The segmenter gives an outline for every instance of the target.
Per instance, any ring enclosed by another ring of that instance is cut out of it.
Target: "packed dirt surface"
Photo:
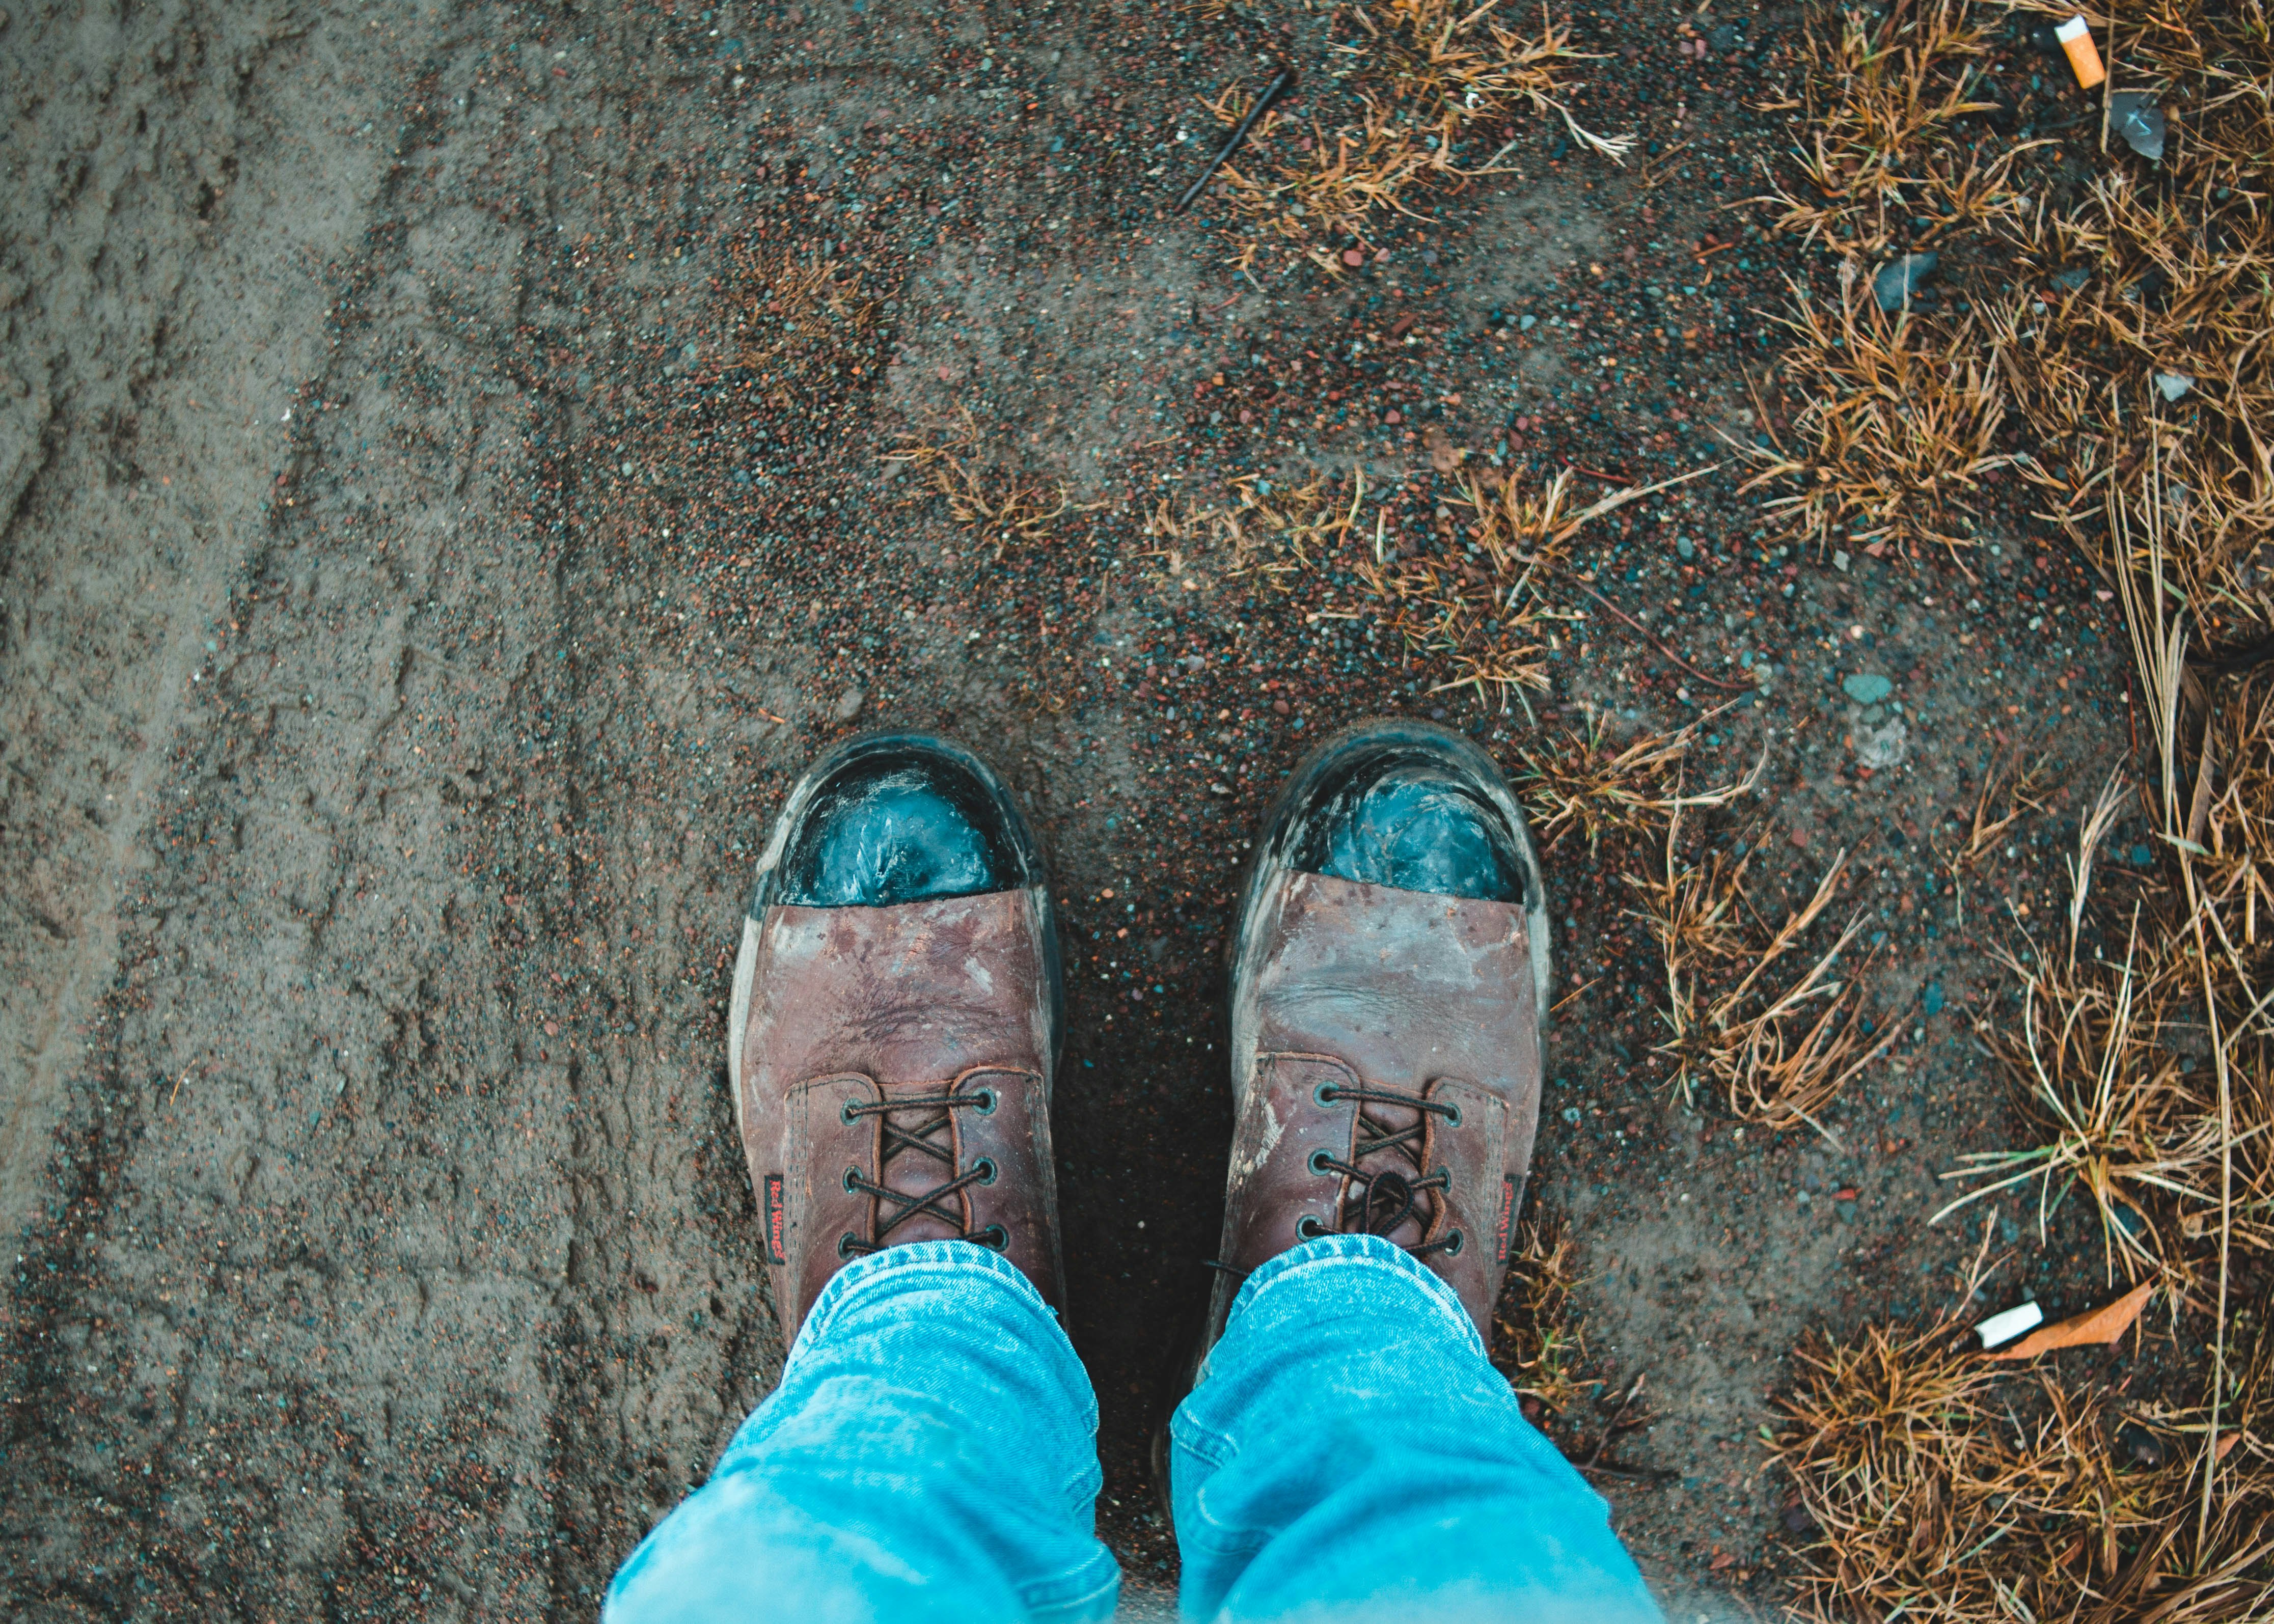
[[[1437,715],[1513,763],[1533,730],[1600,722],[1621,739],[1706,722],[1689,781],[1727,782],[1767,753],[1761,789],[1699,825],[1757,853],[1756,906],[1800,899],[1843,849],[1878,1017],[1901,1030],[1817,1134],[1768,1136],[1668,1086],[1660,959],[1634,909],[1652,851],[1565,838],[1552,849],[1560,990],[1532,1215],[1575,1241],[1587,1374],[1645,1418],[1591,1462],[1670,1617],[1744,1616],[1776,1600],[1788,1511],[1755,1440],[1803,1332],[1945,1303],[1980,1222],[1927,1225],[1960,1154],[2006,1144],[2004,1106],[1965,1018],[2002,986],[1994,950],[2062,931],[2075,812],[2127,745],[2119,621],[2074,560],[2018,513],[1990,520],[1966,562],[1787,551],[1738,485],[1786,275],[1819,274],[1728,208],[1796,135],[1770,104],[1796,15],[1643,4],[1573,14],[1590,123],[1641,142],[1620,168],[1527,117],[1505,172],[1424,203],[1349,271],[1235,268],[1207,210],[1169,212],[1218,129],[1200,102],[1319,46],[1313,12],[1134,4],[540,6],[8,3],[0,43],[9,124],[0,154],[0,1213],[19,1238],[0,1339],[8,1495],[0,1608],[22,1620],[589,1618],[621,1555],[696,1483],[780,1365],[722,1056],[727,985],[749,871],[786,785],[825,742],[874,726],[948,730],[990,755],[1027,799],[1052,854],[1064,907],[1072,1031],[1055,1108],[1073,1337],[1099,1387],[1108,1488],[1099,1513],[1140,1610],[1172,1593],[1175,1559],[1144,1459],[1162,1387],[1215,1245],[1227,1138],[1219,967],[1243,840],[1307,743],[1356,716]],[[1237,556],[1146,532],[1157,507],[1221,502],[1232,478],[1366,475],[1366,545],[1433,547],[1459,454],[1538,479],[1577,463],[1585,493],[1713,468],[1581,533],[1590,582],[1530,710],[1412,652],[1346,569],[1239,570]],[[892,449],[964,412],[980,455],[1073,504],[1033,538],[962,525]],[[2059,1312],[2099,1300],[2098,1240],[2038,1235],[2007,1203],[2008,1289]],[[2043,759],[2037,802],[1954,887],[1949,866],[1991,772]],[[1550,1425],[1584,1459],[1608,1421],[1584,1402]]]

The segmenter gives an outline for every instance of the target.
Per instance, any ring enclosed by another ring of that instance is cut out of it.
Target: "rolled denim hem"
[[[1123,1575],[1112,1553],[1101,1547],[1088,1572],[1079,1572],[1047,1584],[1020,1586],[1020,1600],[1035,1624],[1053,1624],[1059,1620],[1085,1623],[1110,1619],[1116,1609]]]
[[[1306,1241],[1275,1256],[1251,1273],[1234,1298],[1224,1329],[1226,1336],[1266,1293],[1321,1284],[1320,1274],[1359,1267],[1398,1279],[1412,1287],[1418,1303],[1445,1334],[1454,1336],[1481,1358],[1488,1350],[1456,1291],[1419,1260],[1383,1237],[1367,1234],[1337,1234]]]
[[[946,1239],[894,1245],[855,1259],[836,1274],[817,1296],[784,1363],[785,1381],[811,1346],[828,1333],[834,1320],[858,1299],[877,1292],[890,1293],[912,1285],[916,1275],[953,1274],[965,1280],[992,1278],[1057,1336],[1065,1336],[1055,1312],[1022,1270],[994,1250],[971,1242]]]

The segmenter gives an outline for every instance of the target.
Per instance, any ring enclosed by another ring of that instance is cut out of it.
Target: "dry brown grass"
[[[1859,971],[1843,981],[1833,974],[1838,960],[1862,931],[1861,916],[1851,919],[1827,950],[1780,989],[1767,973],[1795,951],[1835,896],[1847,863],[1845,852],[1836,857],[1807,902],[1771,930],[1751,906],[1744,879],[1757,847],[1734,861],[1719,851],[1693,865],[1681,857],[1679,809],[1668,823],[1660,873],[1629,880],[1644,896],[1642,914],[1660,944],[1666,979],[1668,1039],[1658,1049],[1670,1060],[1685,1102],[1701,1080],[1721,1086],[1733,1116],[1780,1131],[1805,1124],[1831,1139],[1822,1117],[1845,1085],[1886,1052],[1898,1033],[1891,1023],[1872,1033]]]
[[[1797,100],[1805,143],[1794,152],[1797,177],[1784,184],[1773,174],[1769,193],[1750,200],[1770,208],[1778,229],[1857,254],[1882,254],[1894,239],[1890,224],[1927,216],[1933,223],[1911,244],[1927,247],[1953,225],[2018,219],[2026,205],[2010,171],[2027,144],[1988,154],[1966,144],[1958,123],[1996,104],[1972,98],[1974,70],[1990,46],[1968,0],[1939,0],[1939,4],[1893,7],[1876,19],[1859,11],[1817,14],[1804,30],[1802,96]]]
[[[1583,1332],[1576,1321],[1571,1296],[1578,1282],[1573,1242],[1559,1226],[1526,1222],[1510,1261],[1509,1291],[1514,1298],[1515,1313],[1495,1320],[1495,1361],[1518,1393],[1536,1399],[1547,1410],[1560,1415],[1598,1386],[1585,1377],[1587,1356]]]
[[[2041,1228],[2067,1193],[2080,1190],[2097,1206],[2112,1278],[2120,1259],[2127,1280],[2161,1275],[2183,1266],[2184,1237],[2200,1232],[2218,1211],[2221,1141],[2213,1073],[2173,1046],[2190,1011],[2193,972],[2184,954],[2142,948],[2136,929],[2121,962],[2000,956],[2022,990],[2018,1019],[1977,1021],[1977,1034],[2022,1087],[2022,1112],[2039,1137],[2026,1147],[1969,1155],[1946,1177],[1989,1181],[1936,1214],[1937,1218],[2016,1184],[2034,1192]],[[2247,1204],[2238,1221],[2262,1244],[2274,1240],[2263,1204],[2255,1220]]]
[[[1164,559],[1169,575],[1178,579],[1204,559],[1228,577],[1252,576],[1280,592],[1291,591],[1295,580],[1318,553],[1353,524],[1366,489],[1361,473],[1347,483],[1317,474],[1298,486],[1284,486],[1253,473],[1231,480],[1225,500],[1209,504],[1160,500],[1144,523],[1143,534],[1160,544],[1151,555]]]
[[[1797,1352],[1801,1373],[1769,1447],[1816,1529],[1789,1611],[1803,1620],[1909,1619],[1969,1624],[2018,1620],[2161,1620],[2175,1624],[2263,1618],[2274,1598],[2274,1351],[2263,1306],[2249,1326],[2256,1348],[2237,1376],[2222,1445],[2212,1445],[2211,1410],[2133,1402],[2062,1380],[2060,1355],[2018,1369],[1984,1358],[1955,1314],[1919,1327],[1871,1326],[1846,1345],[1815,1338]],[[2215,1455],[2216,1481],[2206,1483],[2203,1467]],[[1967,1294],[1983,1279],[1978,1259]]]
[[[869,272],[787,246],[745,245],[731,256],[742,289],[737,335],[740,364],[759,373],[764,398],[777,410],[798,408],[810,396],[844,393],[840,378],[862,376],[877,365],[881,296],[870,288]]]
[[[1493,470],[1469,476],[1440,523],[1440,547],[1400,552],[1389,546],[1379,519],[1370,538],[1356,524],[1344,528],[1342,562],[1382,607],[1388,624],[1421,651],[1445,659],[1455,673],[1431,692],[1472,688],[1482,704],[1515,696],[1529,709],[1525,694],[1547,688],[1547,661],[1557,635],[1554,625],[1585,618],[1548,600],[1546,589],[1569,564],[1570,539],[1587,523],[1642,497],[1713,470],[1702,470],[1648,486],[1623,488],[1582,508],[1571,506],[1572,470],[1567,467],[1540,488]],[[1453,511],[1456,506],[1469,514],[1465,524]]]
[[[1942,861],[1953,882],[1956,922],[1963,927],[1967,882],[1978,867],[1994,853],[1995,847],[2028,809],[2044,813],[2045,763],[2042,758],[2007,782],[2012,765],[1994,766],[1984,777],[1968,829]],[[2004,810],[1992,816],[1992,805],[2001,806]]]
[[[1057,538],[1062,520],[1090,509],[1074,502],[1064,483],[1038,479],[1017,469],[992,462],[983,453],[983,436],[968,411],[925,431],[903,432],[896,447],[884,460],[928,472],[922,491],[944,499],[950,518],[993,548],[998,561],[1013,546],[1047,544]]]
[[[2240,959],[2257,960],[2274,944],[2274,671],[2252,669],[2215,684],[2207,695],[2218,701],[2208,716],[2187,815],[2187,838],[2199,847],[2204,899],[2225,945]]]
[[[1915,553],[1928,548],[1972,546],[1987,474],[2014,467],[2035,474],[2029,458],[1996,448],[2009,409],[1995,345],[1987,348],[1972,320],[1882,313],[1855,260],[1841,265],[1836,307],[1828,311],[1795,285],[1793,316],[1779,319],[1794,337],[1776,365],[1783,387],[1803,401],[1788,435],[1773,437],[1770,447],[1736,446],[1758,470],[1742,488],[1776,492],[1766,504],[1766,514],[1798,538],[1826,548],[1836,543]]]
[[[1561,119],[1577,144],[1617,161],[1630,149],[1631,138],[1601,136],[1584,127],[1571,111],[1575,71],[1591,57],[1570,48],[1569,32],[1541,6],[1537,34],[1510,24],[1519,7],[1442,0],[1359,0],[1334,7],[1328,26],[1332,74],[1320,76],[1302,93],[1314,109],[1338,103],[1348,111],[1299,119],[1282,108],[1269,109],[1215,182],[1240,221],[1242,269],[1272,244],[1339,274],[1344,246],[1367,246],[1384,215],[1424,216],[1406,201],[1409,193],[1456,185],[1492,169],[1494,160],[1469,151],[1522,115]],[[1227,131],[1248,113],[1254,91],[1233,86],[1209,107]]]
[[[1993,1181],[1952,1207],[2011,1186],[2035,1192],[2041,1222],[2072,1192],[2090,1198],[2101,1224],[2109,1274],[2159,1281],[2210,1347],[2200,1375],[2210,1397],[2195,1410],[2148,1416],[2181,1459],[2148,1479],[2100,1486],[2093,1503],[2045,1507],[2012,1530],[2013,1555],[1975,1566],[2029,1606],[2092,1617],[2238,1618],[2263,1616],[2274,1588],[2274,1450],[2269,1443],[2263,1304],[2255,1322],[2232,1297],[2236,1252],[2274,1257],[2274,984],[2257,915],[2274,808],[2264,691],[2259,669],[2191,668],[2187,659],[2200,628],[2189,591],[2214,573],[2195,540],[2202,509],[2167,499],[2159,441],[2150,441],[2135,478],[2105,487],[2104,564],[2119,590],[2146,704],[2150,779],[2139,800],[2167,857],[2165,883],[2148,888],[2124,919],[2122,958],[2085,957],[2078,928],[2089,911],[2091,850],[2113,815],[2114,783],[2087,816],[2071,870],[2075,891],[2067,952],[2036,949],[2005,956],[2020,993],[2018,1015],[1985,1014],[1976,1029],[2018,1086],[2024,1144],[1968,1158],[1946,1177]],[[1884,1543],[1855,1519],[1825,1525],[1840,1581],[1816,1580],[1823,1597],[1864,1593],[1855,1575],[1888,1571]],[[2093,1462],[2092,1438],[2064,1434],[1984,1458],[2033,1482],[2058,1458]],[[2084,1574],[2049,1559],[2091,1513],[2116,1553]],[[2087,1401],[2046,1380],[2046,1412],[2066,1415]],[[1961,1440],[1969,1453],[1991,1448],[1971,1421]],[[2119,1528],[2108,1520],[2118,1504],[2137,1507]],[[2238,1364],[2230,1354],[2253,1336],[2257,1350]]]
[[[2108,1272],[2159,1281],[2188,1344],[2203,1345],[2197,1408],[2131,1415],[2167,1447],[2169,1464],[2138,1471],[2111,1451],[2108,1402],[2044,1373],[2021,1395],[1947,1342],[1948,1325],[1916,1335],[1878,1332],[1850,1350],[1817,1349],[1779,1448],[1823,1530],[1800,1601],[1808,1616],[2210,1620],[2274,1613],[2274,1456],[2263,1304],[2254,1319],[2234,1298],[2239,1264],[2274,1259],[2274,959],[2260,914],[2274,899],[2274,691],[2263,665],[2274,612],[2274,33],[2266,0],[2155,0],[2116,16],[2087,10],[2115,91],[2149,91],[2170,119],[2164,160],[2153,166],[2103,134],[2089,193],[2065,214],[2006,198],[2020,150],[1967,145],[1959,71],[1982,44],[1962,9],[1895,9],[1865,43],[1822,34],[1805,99],[1828,132],[1798,183],[1768,199],[1780,225],[1846,253],[1876,256],[1924,241],[1893,230],[1903,209],[1954,212],[1981,277],[2009,262],[2014,284],[1971,287],[1981,325],[1914,317],[1908,348],[1946,366],[1953,381],[1929,467],[1869,405],[1893,363],[1822,354],[1858,327],[1875,352],[1890,342],[1867,314],[1809,329],[1784,369],[1818,445],[1765,467],[1794,524],[1833,535],[1887,484],[1913,480],[1919,539],[1962,540],[1998,442],[1977,432],[2009,410],[2036,449],[2013,467],[2112,587],[2123,608],[2144,707],[2138,802],[2163,863],[2112,921],[2091,883],[2091,853],[2119,810],[2114,787],[2089,811],[2079,839],[2066,942],[2010,952],[2016,997],[1980,1015],[1977,1029],[2016,1085],[2022,1143],[1967,1162],[1950,1176],[2033,1193],[2042,1215],[2074,1194],[2090,1198],[2105,1235]],[[2022,786],[2002,817],[1988,784],[1954,875],[1992,846],[2033,792]],[[1863,61],[1909,30],[1911,56]],[[2067,18],[2054,0],[2018,0],[2007,9]]]
[[[2172,121],[2165,159],[2152,168],[2110,136],[2088,197],[2065,215],[2028,201],[2014,171],[2034,144],[2003,141],[1969,114],[1985,106],[1969,89],[1984,53],[1982,4],[1893,7],[1876,23],[1853,12],[1814,24],[1800,97],[1808,137],[1791,178],[1758,199],[1775,227],[1843,255],[1841,311],[1824,319],[1801,299],[1782,381],[1803,397],[1795,447],[1757,457],[1756,487],[1778,489],[1777,510],[1802,534],[1829,540],[1851,523],[1864,536],[1963,545],[1979,515],[1982,477],[2007,464],[2037,487],[2044,515],[2094,545],[2108,485],[2130,478],[2156,440],[2171,490],[2198,515],[2193,553],[2172,564],[2210,628],[2266,623],[2274,607],[2263,547],[2274,534],[2274,59],[2266,1],[2161,0],[2116,19],[2088,11],[2116,88],[2153,93]],[[1880,319],[1857,271],[1955,234],[1964,240],[1943,272],[1970,281],[1976,320],[1937,312]],[[2000,455],[1995,437],[2011,413],[2028,425],[2035,453]],[[2073,9],[2051,0],[2019,0],[2006,8],[2064,19]],[[1911,422],[1888,409],[1890,389],[1923,403]],[[2158,391],[2157,376],[2191,380],[2176,402]]]
[[[2150,170],[2130,158],[2115,136],[2101,143],[2113,155],[2086,200],[2068,219],[2037,224],[2021,241],[2030,263],[2048,274],[2071,267],[2089,272],[2085,284],[2048,313],[2060,352],[2052,367],[2079,376],[2031,410],[2046,433],[2082,432],[2092,444],[2070,467],[2073,521],[2095,518],[2100,481],[2127,477],[2145,455],[2152,427],[2170,485],[2183,485],[2199,522],[2173,563],[2200,608],[2231,592],[2247,618],[2268,619],[2263,583],[2248,579],[2247,559],[2274,530],[2274,14],[2263,0],[2157,0],[2116,17],[2088,11],[2111,66],[2110,90],[2148,90],[2165,109],[2171,126],[2164,162]],[[2195,387],[2176,403],[2152,393],[2152,373],[2185,374]],[[2069,14],[2047,0],[2017,0],[2014,9],[2054,18]]]
[[[2156,1469],[2119,1457],[2112,1436],[2120,1418],[2098,1396],[2074,1391],[2047,1372],[2015,1380],[1965,1348],[1962,1328],[1946,1321],[1914,1334],[1871,1326],[1856,1345],[1811,1344],[1798,1355],[1806,1371],[1773,1447],[1820,1532],[1796,1585],[1797,1616],[1826,1620],[1896,1616],[1953,1623],[2021,1619],[2251,1619],[2274,1597],[2263,1522],[2274,1510],[2274,1474],[2258,1447],[2225,1473],[2218,1530],[2240,1539],[2214,1542],[2208,1572],[2189,1559],[2196,1471],[2184,1449],[2186,1417],[2129,1425],[2181,1459]]]
[[[1766,765],[1766,754],[1750,772],[1727,785],[1686,793],[1681,783],[1683,763],[1706,725],[1721,716],[1723,706],[1671,734],[1640,736],[1621,746],[1614,738],[1607,718],[1594,717],[1583,730],[1562,727],[1529,734],[1517,746],[1518,789],[1532,816],[1532,834],[1543,848],[1551,850],[1570,833],[1583,834],[1592,854],[1606,834],[1641,840],[1660,838],[1671,819],[1683,810],[1728,806],[1758,785]]]

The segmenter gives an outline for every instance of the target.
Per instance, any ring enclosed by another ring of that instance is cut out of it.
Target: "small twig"
[[[1581,996],[1603,978],[1599,975],[1575,988],[1562,999],[1551,1007],[1550,1015],[1559,1012],[1569,1004]]]
[[[1591,1467],[1597,1463],[1643,1386],[1645,1378],[1644,1373],[1638,1372],[1623,1395],[1593,1448],[1581,1466]]]
[[[1282,67],[1209,163],[1175,205],[1172,213],[1180,213],[1186,209],[1205,188],[1219,169],[1240,146],[1259,117],[1277,100],[1292,89],[1297,78],[1292,68]]]
[[[1657,639],[1638,621],[1584,583],[1578,583],[1580,590],[1619,620],[1635,630],[1661,655],[1700,681],[1727,692],[1751,692],[1755,684],[1732,682],[1712,677],[1690,665]]]
[[[1598,1463],[1576,1463],[1579,1470],[1589,1474],[1656,1485],[1672,1481],[1678,1474],[1667,1469],[1631,1468]]]

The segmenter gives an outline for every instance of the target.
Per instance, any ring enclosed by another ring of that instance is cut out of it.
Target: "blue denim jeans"
[[[1018,1269],[990,1251],[959,1241],[892,1247],[850,1263],[820,1295],[787,1361],[780,1383],[738,1432],[709,1481],[654,1530],[616,1574],[605,1604],[605,1624],[743,1624],[747,1621],[1100,1620],[1115,1610],[1118,1568],[1094,1531],[1096,1399],[1056,1317]],[[1372,1236],[1332,1236],[1280,1254],[1247,1278],[1196,1386],[1172,1418],[1172,1501],[1183,1564],[1182,1612],[1192,1620],[1328,1620],[1388,1616],[1625,1623],[1660,1618],[1634,1565],[1608,1528],[1606,1505],[1528,1422],[1452,1291],[1404,1252]]]

